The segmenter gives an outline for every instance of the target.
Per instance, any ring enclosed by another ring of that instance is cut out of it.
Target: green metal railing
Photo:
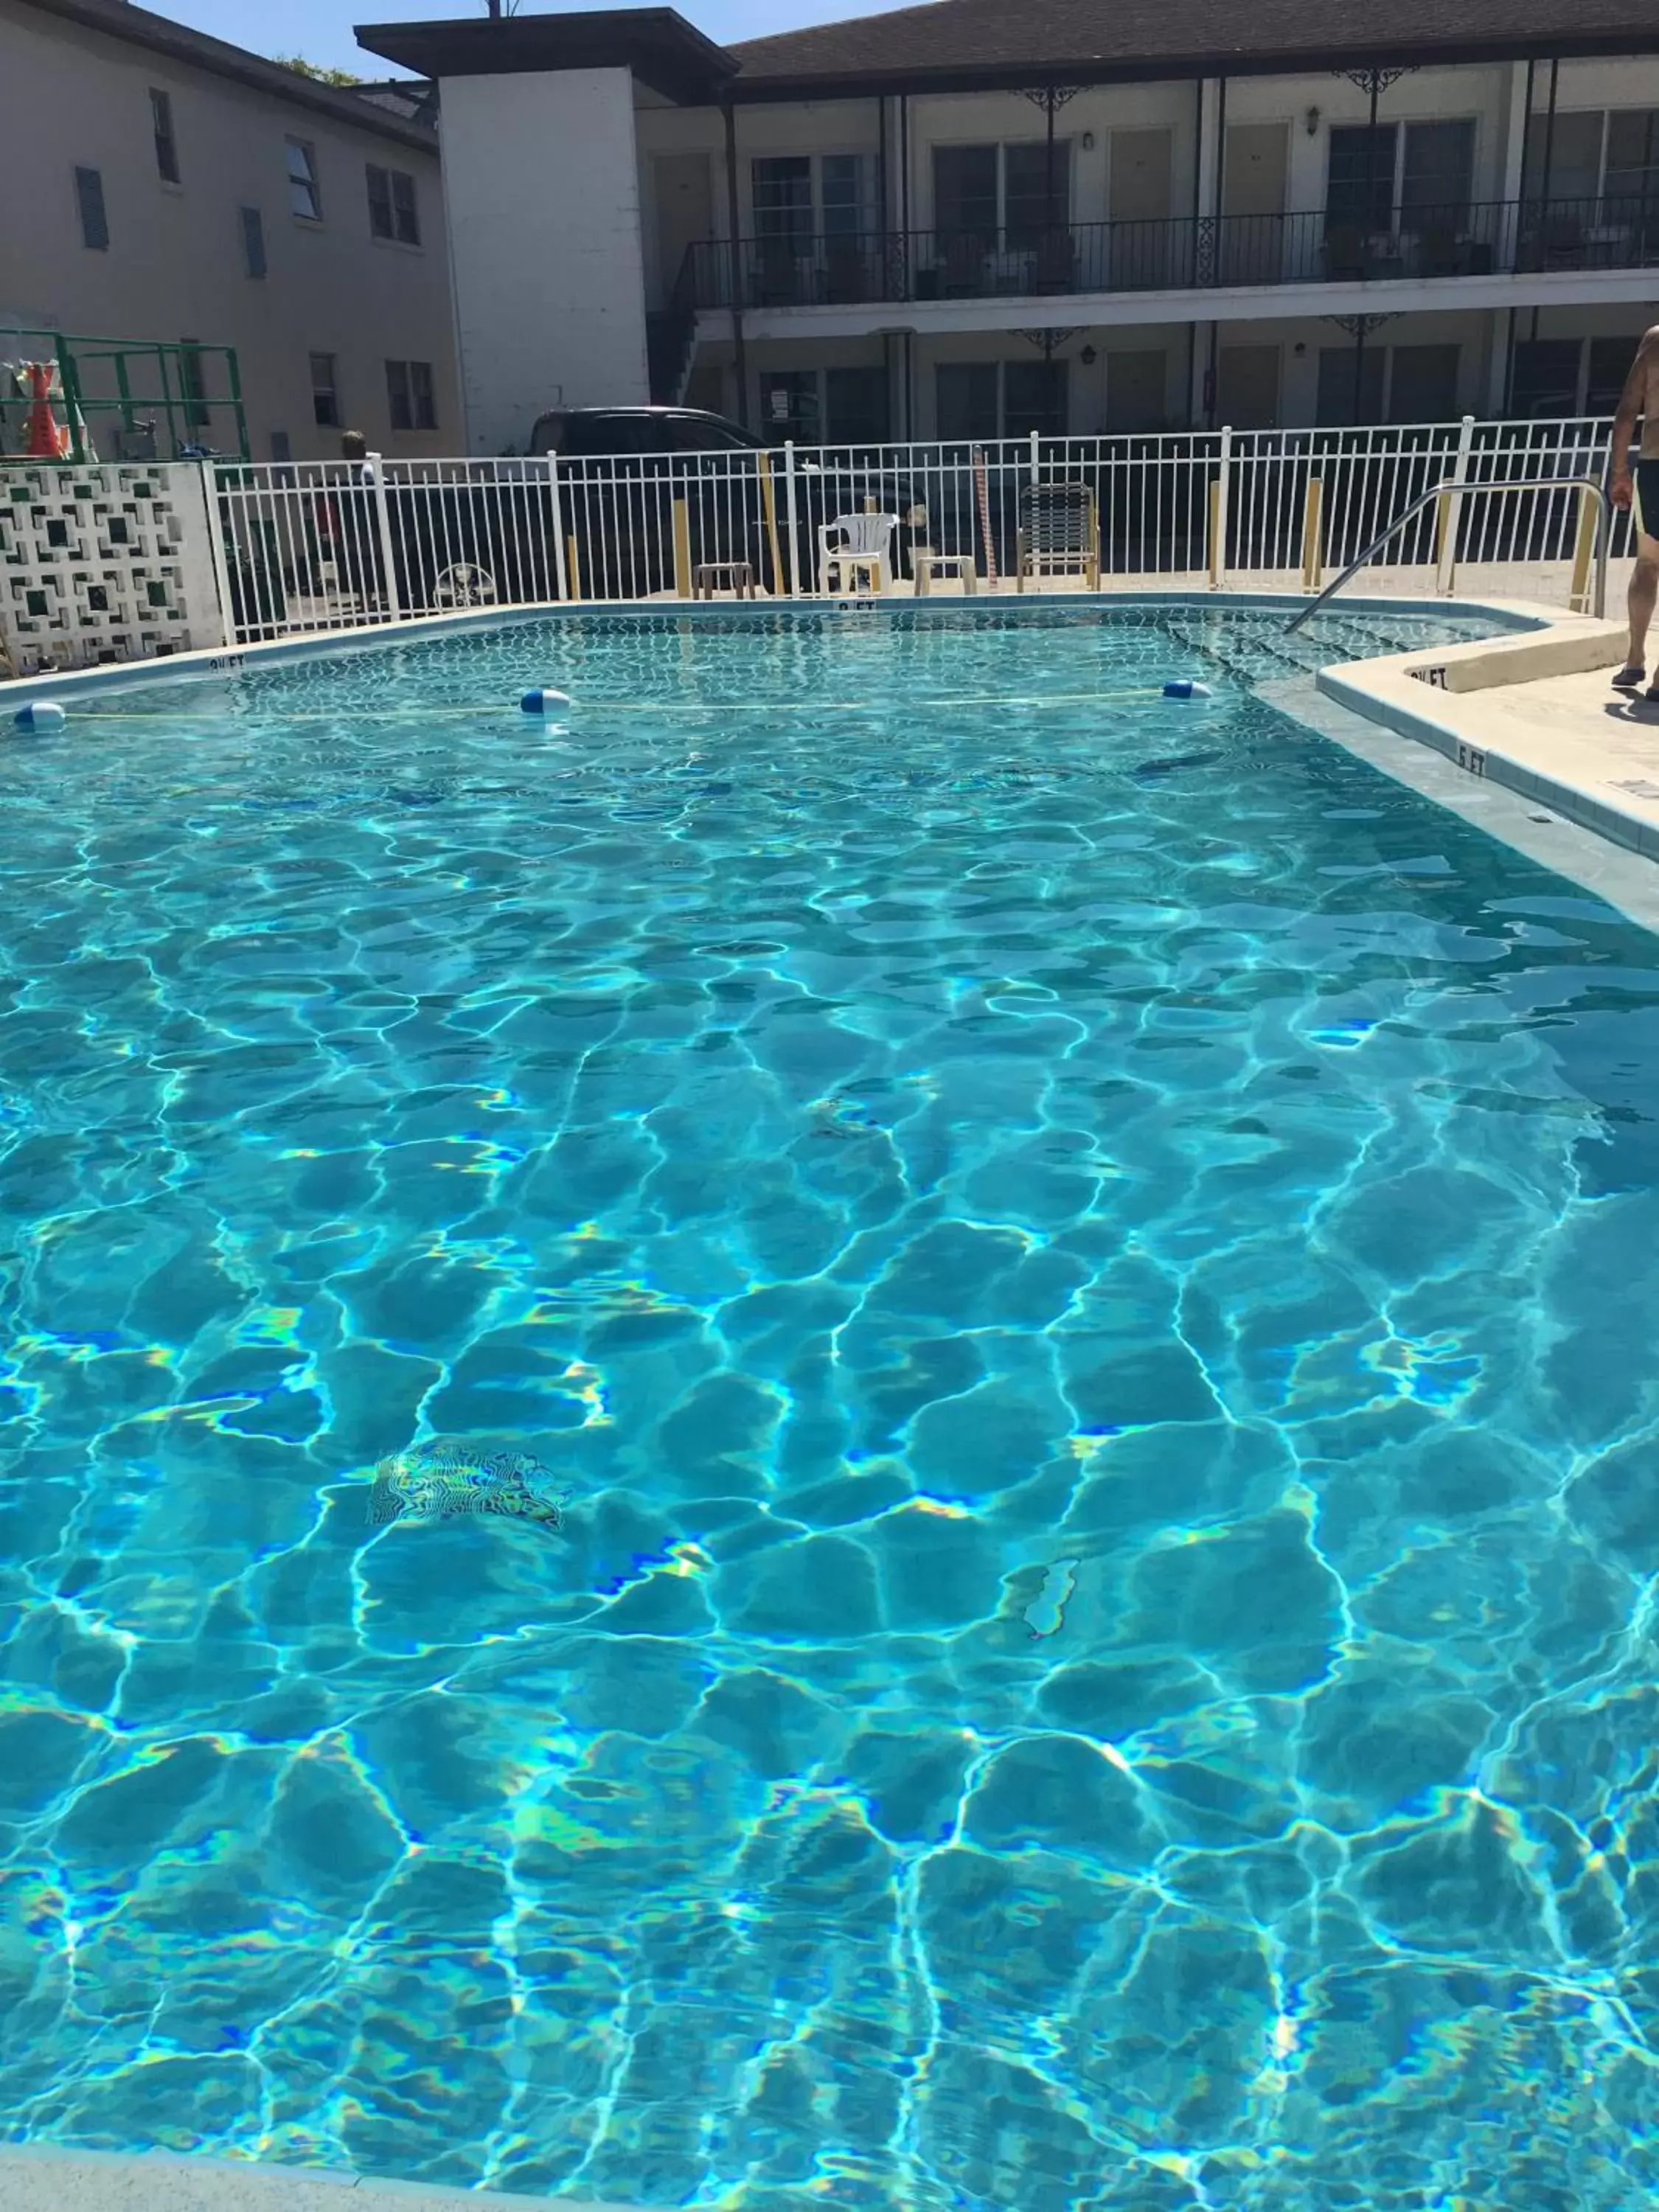
[[[247,459],[250,451],[237,355],[234,348],[189,341],[164,342],[73,336],[58,331],[0,327],[0,362],[56,362],[63,390],[52,403],[54,415],[70,432],[70,465],[90,460],[166,461],[212,453]],[[32,399],[7,375],[0,379],[0,465],[26,459]]]

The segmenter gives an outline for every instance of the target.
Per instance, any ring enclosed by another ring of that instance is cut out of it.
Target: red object
[[[67,425],[59,426],[52,408],[52,393],[58,379],[55,363],[28,362],[22,365],[29,382],[31,404],[28,422],[27,454],[29,459],[60,459],[68,457],[71,449],[71,434]]]

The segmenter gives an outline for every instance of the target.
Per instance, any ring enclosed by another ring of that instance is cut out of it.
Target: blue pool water
[[[1659,973],[1654,942],[1587,895],[1302,730],[1252,694],[1256,677],[1480,627],[1415,617],[1328,617],[1287,645],[1271,615],[1173,611],[981,619],[548,623],[82,700],[62,736],[9,749],[0,803],[0,1207],[6,1347],[0,1373],[0,2115],[18,2140],[210,2151],[641,2204],[1150,2212],[1628,2212],[1659,2184],[1659,1767],[1650,1577],[1659,1565]],[[568,728],[517,713],[531,681],[575,695]],[[1164,705],[1167,675],[1212,683],[1208,710]]]

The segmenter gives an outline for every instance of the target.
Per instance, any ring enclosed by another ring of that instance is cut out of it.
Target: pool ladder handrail
[[[1449,494],[1462,497],[1478,494],[1571,489],[1588,489],[1595,495],[1597,501],[1595,553],[1595,615],[1605,619],[1609,550],[1607,520],[1609,504],[1601,477],[1581,473],[1566,477],[1485,482],[1443,480],[1414,499],[1343,572],[1286,625],[1285,635],[1295,632],[1343,587],[1393,538],[1432,501]]]

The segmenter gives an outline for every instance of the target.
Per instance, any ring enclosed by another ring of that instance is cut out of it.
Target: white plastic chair
[[[867,588],[877,594],[885,593],[891,583],[891,542],[899,525],[899,517],[890,514],[860,514],[842,515],[819,529],[820,587],[824,595],[856,590],[860,572],[868,579]]]

